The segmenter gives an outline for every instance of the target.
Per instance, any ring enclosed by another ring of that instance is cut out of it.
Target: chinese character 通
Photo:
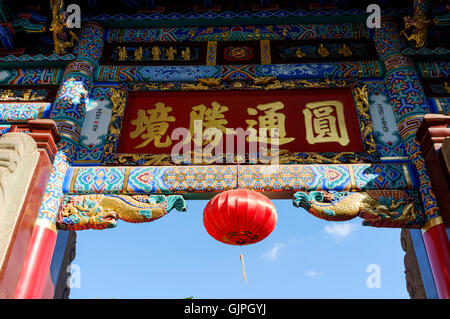
[[[289,143],[296,139],[292,137],[286,137],[285,120],[285,114],[276,111],[282,110],[284,108],[284,104],[279,101],[276,102],[265,104],[259,104],[256,108],[247,108],[248,114],[253,116],[258,114],[258,110],[260,111],[264,111],[264,115],[258,116],[258,122],[255,120],[246,120],[250,134],[250,135],[247,139],[248,142],[256,142],[260,141],[264,137],[258,136],[257,131],[254,127],[257,124],[259,124],[259,129],[265,129],[269,130],[278,129],[278,137],[274,138],[267,138],[267,144],[281,145]]]

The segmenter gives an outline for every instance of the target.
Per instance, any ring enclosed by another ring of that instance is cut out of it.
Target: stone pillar
[[[12,274],[8,271],[12,245],[17,235],[17,229],[20,225],[22,217],[20,214],[31,179],[38,160],[39,155],[36,143],[32,138],[20,133],[10,133],[3,135],[0,139],[0,289],[0,298],[6,298],[10,297],[9,288],[15,286],[14,278],[9,278]]]
[[[40,209],[39,215],[33,233],[33,239],[28,249],[26,258],[14,297],[19,298],[51,298],[54,296],[44,295],[45,287],[48,282],[49,270],[57,236],[56,219],[59,207],[63,197],[62,184],[68,167],[73,159],[75,151],[79,141],[86,111],[86,101],[92,87],[94,73],[99,64],[103,48],[103,37],[104,29],[96,23],[89,23],[82,27],[79,42],[74,52],[76,60],[67,66],[63,79],[53,106],[52,117],[56,124],[62,140],[58,145],[59,150],[55,158],[52,171]]]
[[[411,299],[427,299],[427,297],[418,262],[416,256],[413,242],[412,241],[409,229],[401,229],[401,244],[402,248],[405,252],[404,263],[405,267],[405,271],[406,287]]]
[[[417,169],[420,179],[420,194],[425,212],[426,224],[433,223],[433,220],[441,218],[428,173],[425,167],[424,160],[421,154],[420,146],[416,138],[416,133],[425,114],[429,113],[425,95],[417,72],[413,61],[409,58],[401,54],[401,44],[400,33],[396,21],[387,17],[383,17],[381,23],[381,28],[375,29],[374,38],[379,57],[384,62],[386,70],[385,76],[385,80],[399,131],[410,159]],[[439,291],[439,284],[436,279],[441,277],[442,273],[448,271],[442,268],[440,264],[434,263],[430,258],[430,263],[440,298],[446,298],[447,294],[444,290]],[[426,248],[428,253],[435,250],[433,247],[429,246],[424,238]],[[427,242],[432,246],[437,242]]]
[[[55,143],[59,140],[55,123],[50,120],[34,120],[22,125],[13,124],[9,133],[0,138],[0,169],[1,173],[0,182],[4,201],[0,203],[0,228],[1,232],[0,249],[1,253],[0,288],[0,298],[12,298],[14,294],[21,272],[21,267],[24,262],[28,246],[31,242],[35,222],[38,216],[40,204],[51,172],[52,162],[57,150]]]

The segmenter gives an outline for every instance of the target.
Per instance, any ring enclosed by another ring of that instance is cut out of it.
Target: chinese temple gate
[[[74,259],[75,231],[121,227],[116,222],[151,222],[173,210],[185,210],[185,199],[210,198],[223,191],[241,188],[263,192],[270,198],[292,199],[293,204],[324,220],[339,221],[360,218],[364,226],[402,228],[407,287],[412,298],[450,298],[449,189],[450,85],[449,2],[420,0],[379,1],[380,15],[367,9],[371,1],[190,1],[170,5],[160,1],[119,1],[113,7],[105,1],[0,0],[0,215],[0,298],[67,298],[66,267]],[[81,13],[80,28],[76,26],[78,7]]]

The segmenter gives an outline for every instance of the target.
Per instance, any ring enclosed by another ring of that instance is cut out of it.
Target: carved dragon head
[[[134,205],[134,207],[139,209],[128,209],[125,213],[125,211],[119,213],[119,218],[131,222],[150,222],[163,216],[169,212],[173,209],[182,212],[186,211],[186,203],[184,199],[181,195],[171,195],[167,196],[163,195],[136,195],[131,197],[135,200],[142,203],[142,205]]]
[[[294,195],[293,205],[296,207],[300,207],[308,211],[309,210],[311,206],[308,194],[304,192],[296,192]]]
[[[298,192],[294,194],[294,199],[293,203],[295,207],[301,207],[308,211],[311,207],[311,204],[326,203],[332,203],[340,198],[339,193],[334,192],[318,191],[312,191],[308,193],[304,192]],[[345,192],[340,192],[343,193]]]
[[[60,214],[57,224],[58,228],[71,231],[89,229],[99,229],[112,228],[116,226],[118,217],[116,212],[109,210],[105,210],[94,200],[87,199],[81,200],[83,201],[71,199],[65,204]]]

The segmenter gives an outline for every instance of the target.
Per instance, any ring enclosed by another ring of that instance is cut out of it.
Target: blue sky
[[[77,253],[73,263],[79,266],[79,279],[80,287],[71,289],[70,298],[163,299],[180,299],[192,296],[196,299],[209,298],[232,298],[305,299],[354,298],[361,299],[384,298],[409,298],[404,277],[403,252],[400,242],[400,229],[390,229],[363,227],[359,218],[346,222],[329,222],[319,219],[292,205],[292,200],[272,200],[277,208],[278,218],[276,228],[270,236],[258,243],[242,247],[223,244],[209,236],[203,226],[202,216],[207,200],[188,200],[188,211],[181,213],[174,210],[162,218],[151,223],[133,224],[120,221],[115,229],[81,231],[77,233]],[[366,282],[371,273],[366,271],[370,264],[378,264],[380,271],[380,288],[368,288]],[[245,268],[248,281],[244,283],[239,256],[241,252],[244,256]]]

